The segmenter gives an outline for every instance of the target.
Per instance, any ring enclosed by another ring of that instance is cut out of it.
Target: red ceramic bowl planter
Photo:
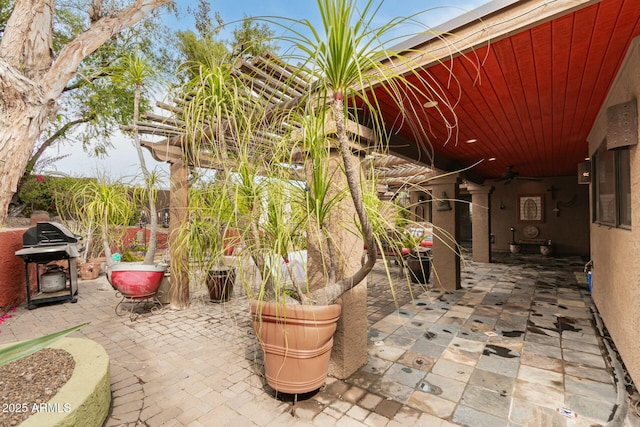
[[[162,281],[167,266],[146,265],[138,264],[121,263],[111,266],[111,285],[125,297],[133,299],[147,299],[155,295]]]

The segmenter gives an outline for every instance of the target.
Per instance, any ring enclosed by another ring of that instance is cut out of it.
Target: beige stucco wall
[[[640,384],[640,341],[637,336],[640,325],[640,261],[638,257],[640,250],[640,160],[637,147],[631,149],[631,189],[632,211],[632,230],[610,228],[596,224],[591,224],[591,241],[593,266],[593,298],[607,328],[631,376],[636,384]],[[589,149],[592,154],[606,137],[606,107],[640,97],[640,40],[636,39],[632,45],[616,80],[589,136]]]
[[[544,194],[545,222],[532,224],[539,228],[539,233],[537,239],[551,240],[556,254],[561,255],[572,255],[589,256],[589,229],[590,225],[589,206],[589,185],[578,184],[577,170],[575,176],[559,177],[544,179],[540,181],[514,180],[505,185],[504,182],[497,182],[493,184],[494,190],[491,195],[491,230],[496,239],[492,246],[493,251],[508,251],[510,242],[512,237],[510,227],[516,228],[516,240],[527,238],[522,233],[523,228],[526,224],[518,222],[518,196],[526,194]],[[547,191],[552,186],[557,189],[554,201],[551,192]],[[557,202],[559,212],[553,212]],[[573,204],[566,206],[573,199]]]

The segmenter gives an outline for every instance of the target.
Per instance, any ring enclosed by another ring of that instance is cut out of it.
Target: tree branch
[[[75,75],[82,60],[99,48],[107,40],[112,36],[140,21],[152,11],[171,2],[171,0],[136,0],[136,2],[114,14],[100,19],[91,25],[89,29],[65,46],[52,66],[44,77],[44,85],[47,99],[56,100],[67,84]]]

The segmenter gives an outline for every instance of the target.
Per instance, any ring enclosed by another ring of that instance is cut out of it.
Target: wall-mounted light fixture
[[[439,211],[447,211],[452,210],[452,208],[446,192],[442,192],[442,197],[437,202],[436,210]]]
[[[504,210],[506,207],[502,201],[501,201],[499,205],[499,209],[502,210]]]

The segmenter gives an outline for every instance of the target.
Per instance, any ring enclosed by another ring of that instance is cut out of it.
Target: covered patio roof
[[[428,132],[417,139],[406,122],[398,126],[390,151],[407,158],[425,159],[422,148],[434,151],[436,167],[447,170],[457,170],[480,162],[466,177],[478,182],[488,179],[500,178],[510,165],[523,176],[546,177],[577,175],[577,165],[589,157],[587,136],[604,101],[633,38],[640,35],[640,11],[637,0],[567,1],[530,0],[520,1],[496,0],[441,26],[448,35],[436,37],[432,35],[420,36],[406,42],[406,48],[416,51],[415,56],[424,55],[422,75],[432,80],[455,107],[457,126],[452,137],[439,115],[438,108],[424,109],[417,118],[429,125]],[[390,102],[382,105],[387,123],[394,123],[398,108]],[[414,99],[420,106],[430,99]],[[459,53],[452,58],[448,55],[455,48]],[[380,99],[385,97],[382,90],[378,88]]]
[[[465,170],[462,177],[478,183],[500,178],[510,165],[522,176],[547,177],[577,175],[577,165],[589,157],[587,136],[608,92],[633,38],[640,35],[640,15],[636,0],[581,0],[571,1],[527,0],[496,0],[444,24],[432,34],[417,36],[400,46],[422,66],[421,76],[440,88],[439,99],[454,106],[453,113],[441,107],[419,109],[417,119],[426,124],[424,133],[418,136],[407,121],[398,121],[397,106],[379,86],[376,90],[384,118],[393,134],[388,155],[368,155],[366,160],[373,161],[380,183],[393,189],[401,183],[420,184],[432,175],[431,166],[446,171]],[[291,66],[280,64],[275,56],[238,62],[237,72],[270,89],[275,99],[285,106],[295,101],[303,91],[310,90],[312,82],[300,80],[294,89],[282,84],[292,73]],[[167,161],[181,156],[180,139],[184,132],[177,119],[150,114],[138,125],[141,133],[165,136],[164,142],[144,142],[158,160]],[[171,115],[180,115],[181,109],[175,105],[160,104]],[[407,100],[421,106],[434,98],[415,98]],[[215,168],[203,154],[199,165]],[[443,122],[441,114],[457,126],[452,130]]]

